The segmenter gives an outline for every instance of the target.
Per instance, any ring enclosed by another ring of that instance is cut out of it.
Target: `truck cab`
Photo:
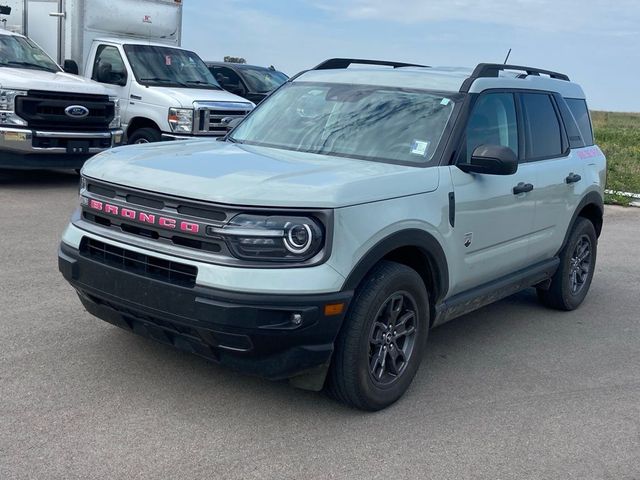
[[[120,144],[123,138],[123,132],[120,127],[119,101],[109,88],[87,79],[65,73],[38,45],[23,35],[0,29],[0,168],[26,169],[31,168],[52,168],[79,169],[90,156]]]
[[[114,89],[120,99],[123,124],[130,144],[148,143],[163,140],[181,139],[196,136],[221,136],[227,134],[229,122],[236,118],[241,118],[254,108],[254,104],[222,89],[204,63],[196,53],[171,45],[114,38],[97,38],[92,43],[84,70],[84,76]]]

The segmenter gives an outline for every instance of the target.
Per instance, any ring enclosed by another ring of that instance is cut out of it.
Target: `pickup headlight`
[[[28,92],[18,90],[0,89],[0,125],[14,125],[23,126],[27,125],[27,121],[18,116],[15,112],[15,101],[17,96],[26,96]]]
[[[168,122],[173,133],[184,133],[189,134],[193,132],[193,125],[194,109],[171,108],[169,109]]]
[[[215,234],[223,234],[233,254],[243,260],[299,262],[311,259],[319,253],[324,245],[324,231],[321,223],[311,217],[279,216],[266,216],[246,214],[241,214],[232,219],[225,227],[206,233]]]
[[[110,129],[116,129],[121,127],[121,111],[120,102],[118,97],[110,97],[110,101],[114,103],[114,117],[109,126]]]

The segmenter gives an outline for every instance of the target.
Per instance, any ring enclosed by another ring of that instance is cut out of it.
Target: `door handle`
[[[581,180],[581,176],[579,174],[575,174],[572,172],[566,177],[565,182],[568,184],[572,184],[580,181]]]
[[[534,187],[531,183],[525,183],[521,182],[513,188],[513,194],[516,195],[523,193],[526,193],[531,191],[535,188]]]

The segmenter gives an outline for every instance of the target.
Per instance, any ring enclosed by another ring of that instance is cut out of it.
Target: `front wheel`
[[[552,278],[551,284],[548,290],[537,289],[538,299],[547,307],[568,311],[576,309],[583,301],[587,294],[591,284],[595,269],[597,249],[597,236],[593,223],[583,217],[578,217],[566,245],[560,255],[560,264],[558,270]]]
[[[406,266],[392,262],[383,261],[370,272],[358,289],[348,316],[336,342],[336,348],[328,379],[328,390],[337,399],[348,405],[365,410],[376,411],[389,406],[401,397],[410,385],[421,362],[429,327],[429,300],[423,280],[417,272]]]
[[[161,140],[161,132],[154,128],[146,127],[144,128],[140,128],[136,130],[129,136],[128,140],[128,144],[142,144],[158,142]]]

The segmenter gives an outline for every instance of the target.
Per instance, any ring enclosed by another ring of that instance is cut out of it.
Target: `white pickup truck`
[[[122,143],[123,137],[117,96],[107,88],[95,82],[63,72],[61,68],[32,41],[21,35],[0,29],[0,168],[60,168],[79,169],[88,157]]]
[[[227,133],[229,122],[236,118],[241,118],[254,108],[254,104],[222,89],[204,63],[196,53],[180,48],[182,24],[182,0],[176,0],[13,0],[4,0],[12,5],[12,12],[7,23],[29,36],[70,73],[81,74],[113,89],[120,99],[122,123],[129,143],[143,143],[189,137],[220,136]]]

